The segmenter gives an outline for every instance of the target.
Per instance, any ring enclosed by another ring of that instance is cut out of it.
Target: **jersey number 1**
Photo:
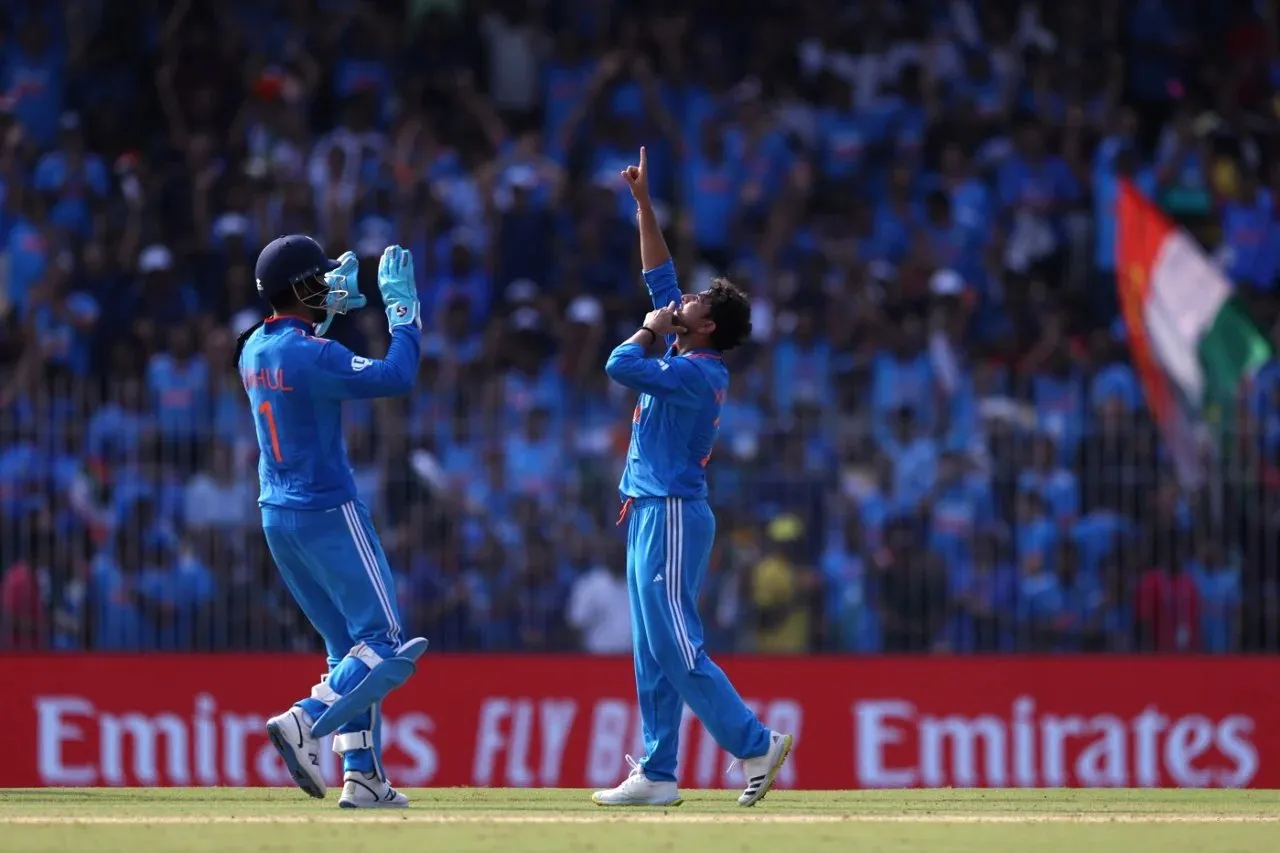
[[[283,462],[276,426],[274,419],[271,405],[269,401],[263,401],[258,408],[258,412],[264,415],[264,419],[270,436],[271,445],[274,457],[277,462]]]

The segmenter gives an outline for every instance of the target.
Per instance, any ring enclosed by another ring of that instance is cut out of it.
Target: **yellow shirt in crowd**
[[[766,557],[757,564],[753,570],[752,585],[754,603],[758,609],[770,608],[791,602],[789,612],[781,622],[770,628],[759,627],[755,632],[755,650],[764,653],[797,653],[806,651],[809,637],[809,614],[802,602],[796,601],[798,578],[796,568],[786,559],[779,557]]]

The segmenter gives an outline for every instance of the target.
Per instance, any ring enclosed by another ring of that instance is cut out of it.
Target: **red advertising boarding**
[[[1280,787],[1280,728],[1273,719],[1280,702],[1280,658],[767,658],[737,657],[720,662],[768,726],[797,734],[797,747],[780,780],[783,787],[814,789],[914,787]],[[0,723],[6,760],[0,763],[0,786],[283,786],[291,783],[263,733],[264,720],[310,690],[324,659],[301,656],[68,655],[64,656],[0,656]],[[642,754],[629,659],[584,657],[428,655],[414,678],[386,702],[384,741],[389,775],[400,786],[607,786],[626,775],[624,754]],[[686,718],[680,770],[684,787],[737,787],[741,780],[725,772],[729,761],[694,720]],[[328,753],[330,782],[340,781],[338,758]]]

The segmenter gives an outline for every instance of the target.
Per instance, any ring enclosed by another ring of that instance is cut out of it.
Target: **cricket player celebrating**
[[[344,782],[339,807],[405,807],[409,800],[389,785],[381,764],[380,700],[412,675],[428,641],[403,638],[390,569],[366,507],[358,499],[342,433],[342,400],[402,395],[414,385],[421,346],[421,325],[411,253],[395,245],[385,249],[377,276],[391,331],[391,343],[384,361],[358,357],[340,344],[320,337],[335,315],[368,303],[358,289],[356,257],[349,252],[334,262],[310,236],[294,235],[277,238],[263,249],[256,263],[257,290],[270,304],[273,314],[241,338],[237,361],[254,414],[259,448],[260,503],[265,539],[288,588],[325,643],[330,669],[303,699],[267,723],[268,735],[298,786],[315,798],[326,796],[319,760],[319,740],[334,731],[333,750],[343,756]]]
[[[725,279],[717,279],[705,293],[681,296],[671,258],[651,205],[645,148],[641,148],[639,164],[622,172],[637,203],[642,267],[656,309],[647,315],[641,328],[611,353],[605,369],[611,379],[641,393],[633,417],[632,438],[620,486],[624,519],[629,513],[627,574],[634,642],[633,660],[647,756],[637,764],[627,755],[632,773],[616,788],[594,793],[593,802],[606,806],[676,806],[682,803],[677,786],[678,737],[683,708],[686,703],[721,747],[741,761],[748,781],[738,804],[751,807],[767,793],[794,743],[791,735],[768,731],[743,701],[720,668],[706,656],[696,602],[712,549],[716,520],[707,503],[705,468],[711,456],[729,376],[720,354],[741,344],[751,332],[750,306],[745,295]],[[669,347],[661,358],[647,358],[647,350],[662,338]]]

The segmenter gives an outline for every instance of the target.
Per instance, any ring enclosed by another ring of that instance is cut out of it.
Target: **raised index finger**
[[[639,154],[639,165],[642,170],[645,169],[647,164],[646,149],[644,146],[641,146]]]

